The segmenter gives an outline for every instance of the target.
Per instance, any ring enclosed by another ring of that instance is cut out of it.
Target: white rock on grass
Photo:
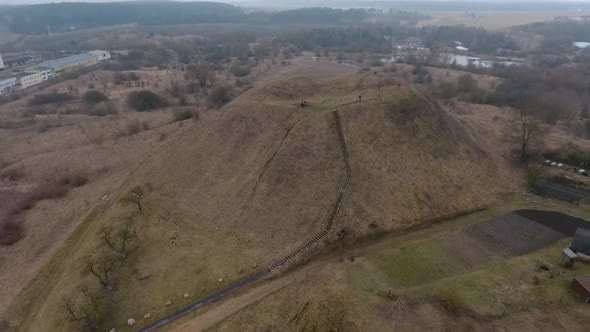
[[[118,331],[114,328],[113,328],[108,332],[116,332]]]
[[[222,283],[220,282],[223,282],[223,280],[224,279],[220,278],[219,277],[218,282]]]
[[[151,275],[147,272],[143,272],[139,274],[138,278],[141,280],[145,280],[149,278],[150,276]]]
[[[127,324],[130,326],[132,326],[136,324],[136,322],[133,318],[129,318],[127,321]]]
[[[172,303],[169,299],[165,304],[167,306],[173,305],[172,304]]]
[[[144,319],[148,319],[151,318],[151,313],[148,313],[144,315]]]
[[[185,298],[183,299],[188,299],[190,297],[189,293],[185,293],[183,297]]]

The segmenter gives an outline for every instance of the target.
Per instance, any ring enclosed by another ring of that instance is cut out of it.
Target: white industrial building
[[[74,70],[83,67],[90,66],[98,64],[98,59],[96,56],[86,53],[82,53],[54,60],[48,60],[41,63],[40,66],[45,67],[51,68],[57,74]]]
[[[0,95],[1,95],[12,92],[12,91],[16,90],[17,83],[17,79],[14,73],[4,73],[0,74]]]
[[[109,52],[100,50],[94,50],[87,53],[89,54],[97,57],[98,61],[101,62],[109,61],[111,58],[111,56]]]
[[[20,89],[25,89],[31,86],[36,85],[45,81],[52,77],[52,69],[48,68],[38,67],[29,71],[16,73],[18,84]]]

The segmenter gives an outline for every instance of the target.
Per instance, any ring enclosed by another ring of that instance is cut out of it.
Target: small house
[[[570,248],[565,248],[562,250],[561,261],[561,265],[564,267],[568,268],[572,267],[577,256]]]
[[[579,276],[578,276],[574,278],[571,284],[571,288],[578,294],[584,303],[590,303],[590,274]]]

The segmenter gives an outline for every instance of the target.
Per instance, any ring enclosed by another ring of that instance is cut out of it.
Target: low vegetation
[[[174,111],[173,116],[173,122],[177,122],[186,120],[191,118],[197,121],[199,117],[199,113],[197,111],[193,111],[186,109],[178,109]]]
[[[116,137],[126,137],[135,135],[139,133],[150,129],[149,123],[146,121],[142,121],[138,119],[133,119],[135,120],[130,120],[126,125],[124,129],[119,131],[119,132]]]
[[[131,108],[139,112],[144,112],[158,109],[164,107],[168,106],[168,102],[164,98],[157,94],[151,91],[147,90],[140,91],[131,92],[127,98],[127,105]]]

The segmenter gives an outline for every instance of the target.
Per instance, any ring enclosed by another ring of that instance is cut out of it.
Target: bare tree
[[[208,82],[213,82],[213,73],[209,65],[204,63],[191,66],[189,73],[189,76],[192,81],[197,81],[201,87],[206,87]]]
[[[129,246],[130,242],[135,235],[133,228],[134,221],[132,218],[127,222],[120,228],[115,231],[113,228],[107,227],[102,228],[103,238],[106,245],[113,251],[117,254],[121,256],[123,265],[129,254]]]
[[[527,161],[529,154],[529,148],[532,141],[536,136],[540,129],[540,122],[537,116],[530,111],[524,110],[518,110],[518,113],[516,119],[519,126],[519,133],[520,155],[520,160],[523,162]]]
[[[133,188],[130,191],[123,199],[124,202],[129,202],[136,205],[138,209],[139,212],[143,211],[143,207],[142,200],[145,193],[142,187],[141,186],[137,186]]]
[[[100,283],[105,289],[109,291],[113,289],[112,274],[116,266],[116,259],[110,256],[106,256],[97,261],[89,260],[87,264],[88,264],[88,270],[98,279]]]
[[[78,293],[65,300],[65,309],[68,315],[70,321],[77,322],[83,322],[84,326],[81,330],[88,331],[94,331],[98,329],[99,321],[101,321],[103,317],[101,308],[99,302],[99,297],[95,294],[91,293],[87,287],[83,285],[78,289],[82,296],[81,298]]]

